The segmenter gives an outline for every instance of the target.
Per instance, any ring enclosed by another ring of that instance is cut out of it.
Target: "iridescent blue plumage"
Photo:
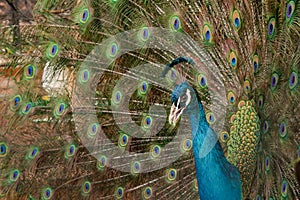
[[[216,134],[209,125],[206,119],[204,110],[199,97],[194,89],[188,84],[188,83],[184,82],[176,86],[172,94],[172,102],[180,108],[185,108],[184,112],[190,116],[190,124],[192,129],[193,139],[193,145],[194,157],[196,165],[196,171],[200,196],[201,200],[210,200],[227,199],[238,200],[242,199],[242,188],[240,174],[237,168],[229,163],[226,158],[220,144],[217,140],[217,136]],[[205,140],[211,143],[216,143],[211,150],[207,149],[203,144]],[[187,105],[184,99],[188,90],[190,91],[191,99]],[[207,152],[206,156],[201,152]],[[181,98],[183,101],[179,102]]]
[[[74,1],[34,0],[22,1],[12,0],[1,2],[1,8],[0,69],[0,104],[2,113],[0,119],[0,199],[145,199],[182,199],[186,200],[205,199],[254,199],[281,200],[300,199],[300,83],[299,79],[300,65],[300,11],[300,0],[241,1],[235,0],[222,1],[176,0],[149,1],[115,0],[82,0]],[[167,64],[162,75],[161,63]],[[172,67],[187,67],[181,70]],[[173,90],[172,103],[169,97]],[[166,124],[166,117],[172,125]]]

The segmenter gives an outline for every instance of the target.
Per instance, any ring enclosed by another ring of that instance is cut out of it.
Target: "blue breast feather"
[[[226,158],[220,144],[217,140],[217,136],[215,132],[210,128],[208,123],[206,120],[202,104],[198,101],[199,107],[199,111],[198,116],[196,115],[190,114],[190,123],[192,128],[193,140],[193,144],[194,157],[196,165],[196,170],[199,192],[201,200],[242,200],[242,186],[241,181],[240,174],[237,168],[229,163]],[[211,143],[215,144],[206,156],[201,156],[201,151],[205,150],[206,146],[202,146],[205,140],[205,145],[211,142]]]

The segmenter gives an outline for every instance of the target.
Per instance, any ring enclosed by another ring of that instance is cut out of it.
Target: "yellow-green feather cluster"
[[[235,165],[241,173],[243,184],[251,182],[252,178],[251,178],[255,171],[256,161],[256,148],[258,143],[259,135],[258,117],[254,107],[250,101],[245,101],[241,100],[238,105],[238,109],[236,113],[232,118],[232,126],[230,130],[230,134],[229,139],[227,143],[228,149],[228,161]],[[247,186],[250,184],[246,184]]]

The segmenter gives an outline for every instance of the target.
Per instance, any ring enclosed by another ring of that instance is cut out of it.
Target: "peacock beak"
[[[186,107],[186,106],[181,108],[179,107],[180,97],[179,98],[177,102],[177,105],[175,106],[174,102],[171,107],[171,110],[169,116],[169,122],[172,126],[172,124],[175,125],[176,125],[177,122],[182,114]]]
[[[186,106],[182,107],[179,106],[181,101],[180,96],[177,101],[176,105],[176,107],[174,103],[172,104],[171,109],[169,116],[169,123],[174,125],[176,125],[176,124],[178,121],[180,117],[189,104],[190,104],[191,100],[191,92],[188,88],[186,91],[186,95],[187,99],[185,101],[185,105]]]

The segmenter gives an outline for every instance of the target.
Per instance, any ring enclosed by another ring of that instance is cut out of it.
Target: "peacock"
[[[299,121],[300,101],[299,70],[300,2],[296,0],[253,0],[245,1],[227,0],[223,1],[209,0],[198,1],[194,0],[59,0],[7,0],[0,2],[1,31],[0,46],[0,104],[2,112],[0,119],[0,199],[14,200],[55,199],[185,199],[217,200],[226,199],[234,200],[245,199],[300,199],[300,144]]]

